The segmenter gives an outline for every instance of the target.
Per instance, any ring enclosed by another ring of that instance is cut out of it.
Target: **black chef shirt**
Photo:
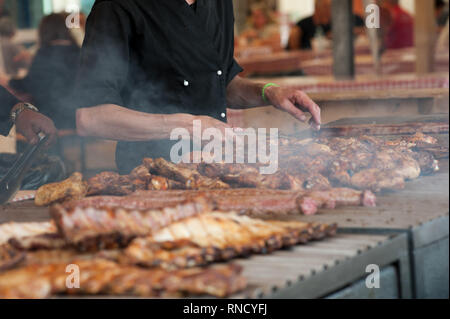
[[[226,87],[236,75],[243,71],[234,59],[234,21],[232,0],[197,0],[197,7],[190,7],[185,0],[160,0],[156,1],[140,0],[97,0],[87,21],[86,39],[83,45],[80,69],[76,94],[78,107],[89,107],[104,104],[114,104],[143,112],[164,114],[185,113],[210,116],[226,122]],[[116,162],[121,173],[127,173],[133,168],[140,164],[143,157],[169,157],[171,147],[175,142],[165,141],[139,143],[119,142],[116,153]]]
[[[13,107],[20,102],[19,100],[4,88],[5,87],[0,86],[0,135],[7,136],[12,128],[12,123],[10,120],[10,113]]]

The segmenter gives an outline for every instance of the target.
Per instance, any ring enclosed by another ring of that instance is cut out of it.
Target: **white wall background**
[[[291,21],[297,21],[303,18],[310,16],[314,13],[314,0],[279,0],[279,7],[281,12],[289,14]]]
[[[400,4],[404,9],[412,14],[414,14],[415,10],[414,11],[415,5],[415,0],[400,0]]]
[[[282,13],[288,13],[292,21],[297,21],[302,18],[310,16],[314,13],[314,0],[279,0],[279,8]],[[402,7],[412,14],[414,14],[414,4],[415,0],[399,0]]]

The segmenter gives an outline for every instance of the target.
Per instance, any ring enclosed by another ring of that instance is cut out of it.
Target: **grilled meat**
[[[174,222],[210,211],[209,205],[203,197],[198,197],[172,207],[164,206],[164,208],[158,209],[128,209],[121,207],[88,207],[53,205],[50,210],[51,215],[60,233],[68,243],[75,245],[83,250],[88,250],[102,248],[110,248],[121,247],[128,244],[134,237],[149,235],[155,231],[167,226]]]
[[[422,151],[417,151],[419,152],[411,152],[411,157],[413,157],[417,162],[419,164],[422,175],[430,175],[439,171],[440,170],[439,165],[439,161],[435,159],[435,158],[431,153]]]
[[[325,236],[334,235],[337,226],[318,225],[296,222],[263,221],[233,214],[225,214],[217,212],[187,219],[169,226],[146,238],[137,238],[126,248],[122,262],[148,266],[160,266],[168,268],[190,267],[208,264],[209,262],[223,261],[252,254],[269,253],[275,250],[291,246]]]
[[[213,209],[225,212],[235,212],[252,216],[256,216],[296,214],[305,213],[299,204],[302,197],[310,198],[317,194],[329,194],[337,202],[336,206],[356,205],[369,206],[373,206],[375,201],[375,196],[371,193],[342,188],[339,189],[332,189],[325,191],[303,191],[299,192],[293,191],[261,189],[242,189],[220,190],[186,191],[177,191],[173,190],[165,191],[141,191],[126,197],[98,197],[88,198],[75,202],[68,202],[63,205],[68,210],[73,210],[76,208],[85,209],[89,208],[96,209],[115,209],[119,207],[129,210],[142,210],[155,209],[167,206],[178,205],[197,196],[201,196],[207,199]],[[372,199],[372,204],[365,200],[365,196],[370,196]],[[316,211],[323,205],[316,205]],[[355,198],[359,198],[363,200],[356,201]],[[308,208],[307,212],[312,211]]]
[[[394,170],[385,170],[374,168],[372,169],[367,169],[359,172],[353,175],[351,180],[352,186],[358,189],[367,189],[371,190],[375,192],[379,192],[383,190],[397,190],[405,188],[405,180],[403,176],[399,174]]]
[[[148,270],[130,266],[124,266],[104,259],[82,260],[74,260],[70,263],[78,266],[80,271],[80,288],[67,288],[66,282],[68,274],[66,271],[68,263],[57,263],[46,265],[32,265],[10,271],[0,275],[0,298],[29,298],[33,299],[46,298],[56,294],[83,295],[104,295],[152,297],[162,296],[167,297],[179,296],[183,294],[198,295],[208,295],[218,297],[226,297],[245,288],[247,282],[241,275],[242,268],[236,265],[223,265],[207,268],[197,268],[173,271],[157,270]]]
[[[116,173],[112,172],[104,172],[95,176],[88,181],[88,196],[101,195],[107,195],[122,196],[130,194],[138,190],[143,190],[147,189],[147,178],[150,178],[146,175],[139,176],[137,175],[128,175],[122,176]],[[134,174],[140,174],[137,170]],[[137,177],[134,179],[131,177]]]
[[[368,191],[361,192],[351,189],[339,188],[328,190],[329,191],[320,191],[312,192],[298,199],[301,210],[305,215],[313,215],[321,208],[334,209],[338,207],[358,206],[371,207],[376,207],[376,197],[372,192]]]
[[[325,177],[317,174],[312,177],[290,174],[283,170],[279,170],[277,173],[269,175],[263,175],[259,173],[258,167],[245,164],[231,164],[219,163],[209,164],[203,163],[198,166],[198,170],[201,174],[211,178],[220,179],[231,186],[239,188],[247,188],[274,189],[298,191],[303,190],[305,184],[308,190],[311,189],[318,185],[318,179],[321,179],[320,184],[322,188],[324,185],[329,184]]]
[[[12,246],[8,244],[4,244],[0,245],[0,273],[7,270],[15,268],[15,267],[25,260],[26,256],[26,253],[18,250]]]
[[[61,202],[65,200],[76,199],[82,198],[86,195],[87,191],[87,186],[85,182],[83,182],[83,178],[82,174],[78,173],[74,173],[70,178],[62,182],[49,184],[43,186],[38,189],[35,196],[35,204],[38,206],[46,206],[57,202]]]
[[[395,171],[396,175],[403,177],[405,180],[410,179],[415,179],[419,177],[421,172],[420,167],[416,160],[409,156],[405,153],[396,151],[392,149],[384,149],[379,152],[377,152],[373,162],[372,163],[371,168],[379,169],[385,171]]]
[[[12,238],[19,238],[28,237],[50,233],[56,232],[56,226],[51,222],[44,222],[40,223],[8,223],[0,225],[0,245],[8,242]]]
[[[25,251],[48,250],[61,249],[66,248],[70,246],[62,236],[56,232],[41,235],[19,238],[14,237],[9,240],[9,244],[13,247],[19,250]]]
[[[213,179],[202,175],[196,170],[185,167],[171,163],[161,158],[152,161],[153,169],[158,175],[166,177],[182,183],[185,185],[186,189],[226,189],[230,188],[229,185],[223,182],[218,179]]]

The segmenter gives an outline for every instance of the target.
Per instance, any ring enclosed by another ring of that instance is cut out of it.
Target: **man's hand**
[[[36,144],[39,142],[39,138],[38,134],[42,132],[47,136],[48,136],[48,140],[46,144],[47,147],[54,143],[56,139],[57,135],[57,131],[52,120],[45,116],[37,112],[30,110],[23,110],[18,116],[16,120],[16,128],[18,132],[25,136],[28,142],[32,144]]]
[[[320,131],[321,121],[321,111],[319,106],[315,103],[303,92],[299,90],[290,88],[284,88],[272,86],[267,88],[265,91],[265,95],[267,99],[273,106],[290,114],[294,117],[303,122],[307,122],[307,117],[304,112],[309,112],[312,116],[310,123],[313,128]]]

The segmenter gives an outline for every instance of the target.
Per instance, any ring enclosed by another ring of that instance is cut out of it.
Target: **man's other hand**
[[[309,112],[312,116],[310,123],[313,128],[320,131],[321,121],[321,108],[303,92],[297,89],[272,86],[265,90],[265,95],[267,99],[273,106],[290,114],[297,119],[303,122],[307,122],[307,117],[304,112]]]

